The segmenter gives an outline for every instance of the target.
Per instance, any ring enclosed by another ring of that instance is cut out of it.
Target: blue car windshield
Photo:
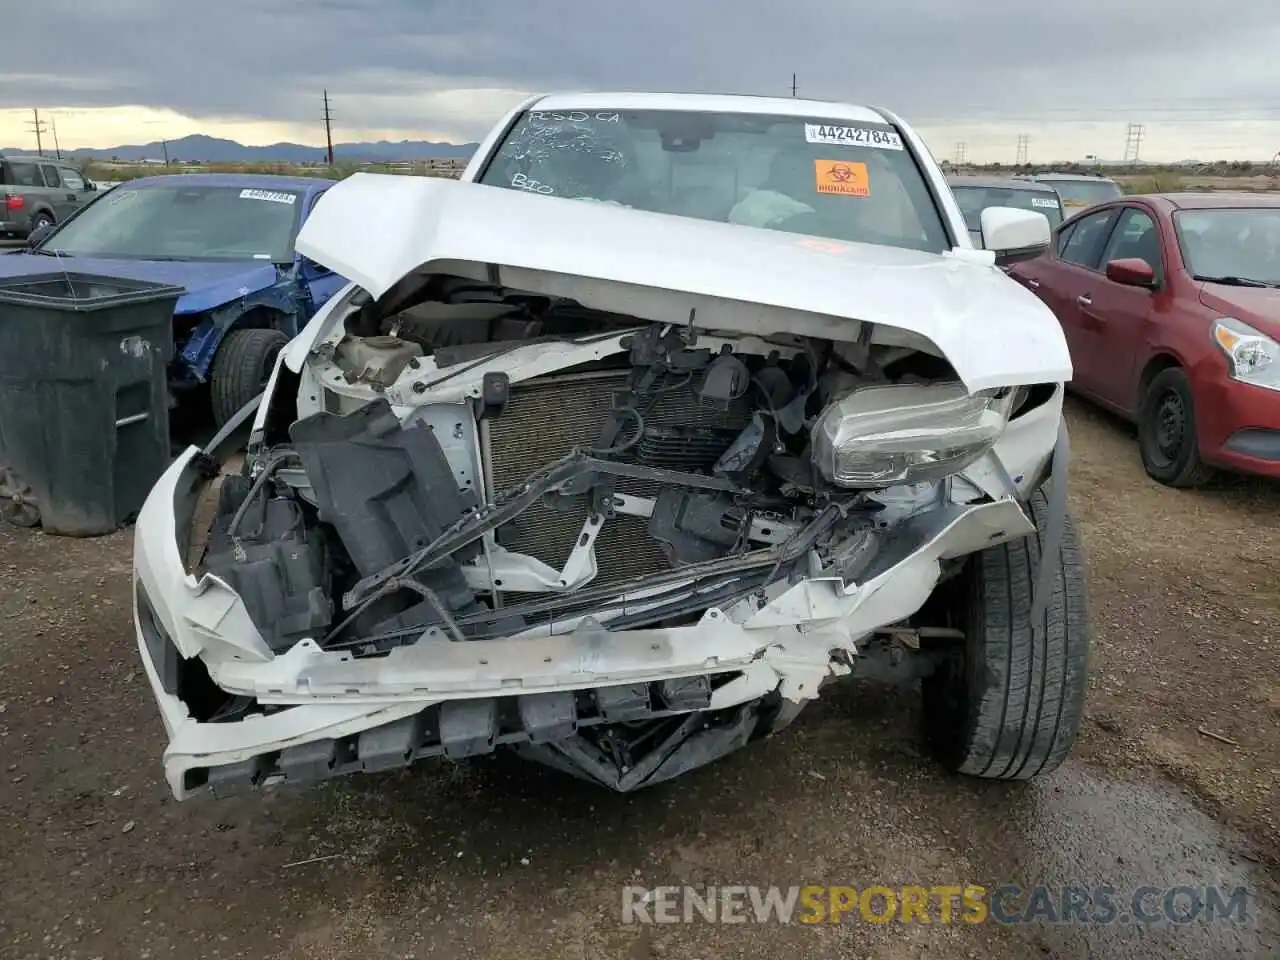
[[[250,260],[284,262],[292,260],[302,195],[292,190],[170,184],[133,188],[126,183],[117,187],[81,211],[37,247],[39,252],[78,257],[166,260],[231,261]]]

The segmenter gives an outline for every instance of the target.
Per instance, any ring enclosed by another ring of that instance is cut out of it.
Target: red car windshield
[[[1229,282],[1249,281],[1269,285],[1280,285],[1280,208],[1223,208],[1178,211],[1173,218],[1177,237],[1188,272],[1200,278],[1222,278]]]

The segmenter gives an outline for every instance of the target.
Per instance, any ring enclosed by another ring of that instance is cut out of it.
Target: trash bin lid
[[[180,286],[102,275],[65,271],[61,273],[30,275],[0,279],[0,306],[6,305],[83,312],[143,304],[165,299],[178,300],[187,290]]]

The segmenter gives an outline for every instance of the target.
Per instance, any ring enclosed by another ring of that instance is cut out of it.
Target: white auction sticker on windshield
[[[1031,203],[1033,207],[1041,207],[1045,208],[1056,209],[1058,205],[1057,201],[1051,198],[1031,197]]]
[[[810,143],[867,147],[900,151],[904,149],[900,135],[892,129],[879,127],[815,124],[805,124],[805,138]]]
[[[295,194],[257,189],[243,189],[239,195],[241,199],[251,199],[293,205],[297,199]]]

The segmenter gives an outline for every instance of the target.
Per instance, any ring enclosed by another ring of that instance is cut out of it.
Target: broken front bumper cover
[[[590,617],[509,637],[453,642],[427,638],[370,659],[322,649],[308,639],[274,656],[254,626],[240,598],[217,577],[189,575],[179,554],[175,505],[188,502],[198,479],[192,448],[161,477],[139,516],[135,541],[136,623],[140,653],[170,740],[164,754],[166,778],[179,800],[198,793],[396,768],[428,756],[470,757],[506,746],[623,791],[659,781],[732,751],[750,737],[765,704],[807,702],[830,677],[858,672],[859,641],[916,613],[938,583],[941,562],[1027,535],[1035,528],[1016,497],[972,504],[945,502],[899,522],[855,582],[821,572],[814,554],[801,560],[814,575],[773,583],[764,594],[705,609],[696,624],[676,628],[609,630]],[[577,734],[594,725],[670,717],[662,747],[625,772],[565,758],[578,748]],[[255,701],[267,710],[231,720],[197,720],[170,673],[171,664],[195,657],[219,690]]]

